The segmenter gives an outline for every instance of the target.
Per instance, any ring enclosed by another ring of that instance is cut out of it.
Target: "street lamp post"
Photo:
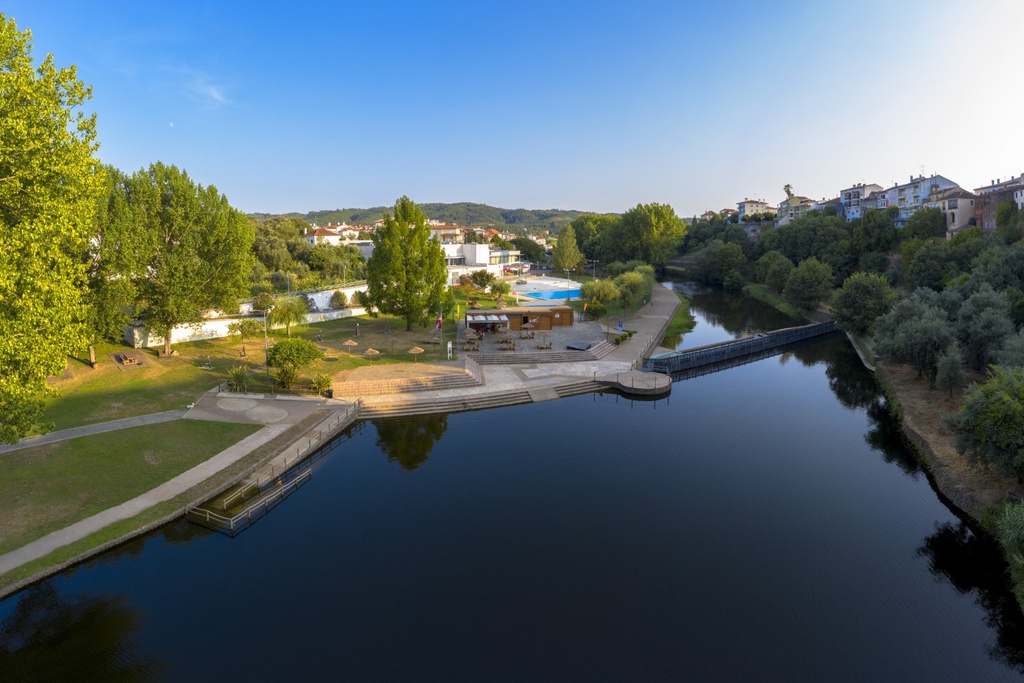
[[[274,306],[270,306],[264,310],[263,323],[265,342],[265,359],[268,378],[270,378],[269,351],[269,346],[267,330],[267,317],[269,312],[273,310]]]
[[[566,282],[567,292],[566,299],[569,298],[568,294],[570,290],[571,286],[571,274],[576,269],[572,268],[566,269],[567,275],[567,284]]]
[[[594,271],[593,269],[593,275],[594,279],[597,279],[597,265],[599,261],[598,259],[595,259],[590,262],[593,264]]]

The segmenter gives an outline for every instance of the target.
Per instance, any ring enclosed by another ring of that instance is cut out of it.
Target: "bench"
[[[138,363],[138,360],[133,356],[124,353],[119,355],[119,361],[124,365],[134,365]]]

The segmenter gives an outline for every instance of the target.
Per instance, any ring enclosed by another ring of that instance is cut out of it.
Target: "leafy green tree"
[[[511,293],[511,286],[509,282],[504,280],[497,280],[491,284],[490,288],[491,294],[495,296],[497,305],[500,307],[504,306],[504,298]]]
[[[287,297],[282,299],[277,300],[268,316],[271,325],[284,325],[286,329],[286,336],[290,338],[290,329],[292,325],[300,324],[305,321],[308,313],[307,303],[302,297]]]
[[[588,213],[577,217],[570,224],[574,231],[578,246],[586,259],[591,260],[597,259],[604,260],[610,260],[618,255],[605,248],[605,238],[611,230],[621,222],[621,217],[608,214],[594,214]]]
[[[272,294],[268,292],[262,292],[255,296],[253,302],[253,308],[258,311],[265,311],[269,308],[274,305],[275,300]]]
[[[1007,338],[1014,334],[1014,327],[1009,318],[1009,300],[1003,293],[993,291],[986,283],[979,291],[965,300],[959,311],[956,326],[956,334],[968,360],[976,370],[982,370],[990,363]]]
[[[324,396],[333,386],[333,379],[329,374],[323,373],[319,373],[314,375],[311,381],[311,388],[316,392],[318,396]]]
[[[90,335],[87,328],[85,252],[104,182],[96,158],[95,116],[76,111],[91,97],[91,89],[77,79],[75,67],[57,68],[50,54],[35,68],[32,63],[30,32],[18,30],[14,20],[0,14],[0,231],[0,442],[15,442],[40,423],[46,377],[62,373],[68,356],[84,349]]]
[[[949,425],[957,431],[956,446],[958,451],[968,455],[971,460],[993,467],[1001,473],[1024,477],[1024,375],[1024,368],[1004,369],[996,367],[992,378],[980,385],[971,385],[967,390],[962,408],[949,419]]]
[[[473,284],[481,288],[485,288],[487,287],[496,280],[495,275],[485,269],[482,269],[472,272],[469,276]]]
[[[393,214],[384,213],[384,223],[374,236],[374,251],[367,264],[367,282],[369,298],[382,313],[402,317],[406,322],[408,331],[414,323],[425,323],[431,314],[436,314],[443,303],[447,276],[444,254],[439,243],[431,238],[425,214],[412,200],[404,196],[396,201]]]
[[[337,290],[331,294],[330,304],[333,309],[342,309],[348,307],[348,298],[344,291],[340,290]]]
[[[884,252],[889,250],[896,243],[897,235],[893,220],[884,212],[876,210],[867,210],[856,223],[853,229],[853,243],[858,252],[862,253],[871,251]]]
[[[927,376],[932,387],[935,383],[938,359],[949,350],[955,340],[952,327],[942,311],[928,306],[916,296],[912,296],[895,304],[891,311],[876,321],[878,352],[890,362],[910,364],[918,373],[918,377]]]
[[[902,231],[904,236],[908,238],[945,238],[947,232],[945,215],[939,208],[926,208],[918,210],[911,215]]]
[[[620,298],[621,293],[619,289],[611,279],[596,279],[584,283],[581,287],[581,295],[584,300],[588,302],[597,302],[606,305]]]
[[[942,244],[930,240],[918,249],[906,270],[906,281],[910,288],[926,287],[936,290],[942,289],[950,271],[948,261],[949,257],[947,248]]]
[[[642,300],[648,296],[651,287],[652,281],[640,272],[634,270],[620,275],[614,279],[614,283],[618,288],[624,305],[631,308],[640,304]]]
[[[936,387],[941,390],[946,390],[951,398],[953,391],[965,385],[966,377],[962,367],[962,361],[960,353],[954,348],[939,356],[936,365]]]
[[[263,327],[261,322],[250,318],[246,318],[230,323],[227,330],[233,335],[240,335],[242,347],[240,354],[242,357],[246,357],[246,349],[245,345],[246,339],[255,337],[262,333]]]
[[[686,222],[676,216],[674,209],[670,205],[653,203],[651,204],[640,204],[624,213],[620,222],[611,226],[606,238],[606,253],[614,253],[617,258],[637,259],[662,269],[670,258],[676,254],[685,237],[687,226]]]
[[[897,296],[883,275],[864,273],[855,273],[846,279],[841,289],[836,293],[833,303],[833,314],[839,327],[859,334],[867,331],[877,318],[888,312],[896,301]]]
[[[553,259],[555,268],[566,273],[570,270],[578,269],[585,260],[579,248],[573,227],[570,225],[565,227],[559,236],[556,246],[553,251]]]
[[[314,342],[300,338],[281,340],[271,347],[268,354],[270,363],[274,368],[289,367],[299,371],[325,356],[323,352]]]
[[[544,247],[528,237],[517,237],[512,240],[513,248],[519,250],[521,257],[525,260],[537,263],[545,261],[546,253]]]
[[[996,354],[996,361],[998,365],[1008,368],[1013,367],[1024,367],[1024,330],[1020,330],[1015,334],[1005,338],[1001,347]]]
[[[740,245],[733,243],[725,243],[714,250],[712,264],[711,281],[724,284],[727,278],[734,280],[739,279],[739,287],[730,287],[734,289],[743,288],[743,273],[748,269],[748,261]]]
[[[137,229],[145,232],[149,248],[146,266],[147,277],[140,285],[141,317],[147,328],[164,335],[164,353],[170,352],[172,330],[176,325],[201,322],[205,312],[211,309],[236,310],[238,297],[244,294],[254,261],[252,253],[253,227],[243,214],[232,208],[225,197],[212,186],[204,187],[193,182],[186,173],[173,167],[158,163],[129,177],[124,189],[137,217]]]
[[[818,303],[828,297],[832,289],[832,271],[828,265],[820,262],[815,257],[810,257],[797,265],[788,276],[784,290],[784,296],[793,303],[801,308],[808,309],[816,307]]]

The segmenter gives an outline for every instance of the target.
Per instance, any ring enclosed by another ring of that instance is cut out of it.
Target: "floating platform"
[[[626,372],[616,373],[615,377],[610,379],[607,383],[609,387],[617,390],[626,395],[645,396],[658,396],[671,393],[672,377],[664,373],[635,370]]]

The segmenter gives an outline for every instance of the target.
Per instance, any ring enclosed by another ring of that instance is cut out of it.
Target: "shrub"
[[[254,310],[264,311],[274,304],[274,296],[268,292],[260,292],[255,297],[253,303]]]
[[[247,391],[249,379],[249,367],[242,365],[229,369],[229,381],[232,391],[242,393]]]
[[[588,318],[592,320],[596,320],[607,314],[607,307],[599,301],[587,302],[587,307],[585,312]]]
[[[278,368],[277,373],[277,378],[280,385],[287,389],[292,387],[298,379],[298,372],[294,367],[286,365]]]
[[[318,396],[325,395],[333,386],[333,381],[330,375],[324,373],[320,373],[313,376],[311,383],[312,390],[316,392]]]
[[[348,297],[342,290],[337,290],[332,295],[330,301],[331,307],[335,309],[343,309],[348,307]]]

